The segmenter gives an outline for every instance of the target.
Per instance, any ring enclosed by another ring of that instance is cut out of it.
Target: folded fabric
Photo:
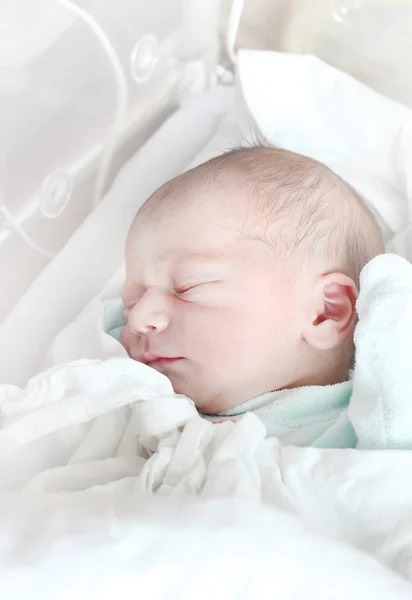
[[[246,103],[262,136],[270,143],[314,158],[324,163],[355,187],[376,215],[383,230],[387,241],[410,225],[412,212],[412,110],[377,93],[348,75],[330,66],[315,57],[272,52],[242,50],[239,54],[238,69],[240,82]],[[400,253],[405,248],[401,246],[396,252]]]
[[[269,438],[261,420],[251,412],[236,421],[211,422],[200,417],[189,399],[174,394],[170,382],[155,370],[127,358],[116,358],[108,361],[80,361],[52,368],[34,378],[25,390],[12,386],[1,386],[0,391],[0,408],[4,421],[0,434],[0,501],[6,493],[21,491],[15,498],[27,499],[31,508],[34,499],[46,494],[59,499],[59,517],[75,491],[79,493],[92,492],[97,506],[107,497],[131,495],[136,503],[141,494],[155,493],[173,500],[190,497],[217,498],[234,498],[251,503],[251,510],[264,504],[291,514],[298,514],[317,529],[360,548],[375,556],[408,578],[412,580],[411,544],[412,452],[329,450],[283,446],[274,438]],[[24,540],[34,539],[24,530]],[[2,539],[6,545],[9,540],[3,531]],[[31,532],[40,529],[33,522]]]
[[[376,258],[365,267],[361,275],[361,292],[357,304],[359,322],[355,332],[356,356],[353,383],[353,393],[348,412],[348,416],[356,431],[358,448],[387,448],[412,449],[412,265],[405,260],[394,255],[385,255]]]

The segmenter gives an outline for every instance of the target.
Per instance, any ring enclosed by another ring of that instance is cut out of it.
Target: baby
[[[347,405],[350,395],[347,380],[354,353],[353,337],[360,270],[374,257],[384,251],[383,239],[374,218],[353,189],[323,164],[303,156],[276,148],[254,147],[235,150],[213,159],[170,181],[155,192],[138,212],[129,233],[126,246],[126,279],[123,296],[127,322],[121,340],[129,355],[166,375],[171,381],[175,391],[192,399],[201,414],[234,417],[252,409],[266,422],[269,434],[295,441],[294,432],[304,426],[306,443],[314,443]]]

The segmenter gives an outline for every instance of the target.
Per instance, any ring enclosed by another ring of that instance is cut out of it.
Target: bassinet
[[[210,144],[220,148],[239,133],[244,117],[236,102],[235,82],[238,65],[237,47],[316,56],[400,105],[412,108],[412,82],[408,60],[412,53],[412,3],[407,0],[153,0],[150,4],[142,0],[79,0],[4,0],[0,9],[0,90],[2,134],[0,144],[0,356],[0,382],[22,386],[42,368],[42,358],[58,332],[68,325],[107,284],[122,263],[124,238],[136,209],[156,187],[210,152]],[[312,544],[318,555],[329,552],[327,542],[312,538],[298,527],[283,525],[283,518],[257,511],[254,517],[244,504],[189,504],[187,520],[182,515],[182,504],[140,503],[146,519],[136,524],[130,497],[107,498],[92,491],[65,499],[60,513],[59,499],[34,497],[30,510],[21,498],[1,497],[0,510],[4,541],[0,580],[7,598],[27,598],[31,585],[36,585],[34,596],[93,598],[144,593],[150,598],[197,598],[212,593],[221,598],[273,597],[270,590],[257,587],[263,580],[268,587],[271,560],[280,560],[284,546],[271,547],[264,529],[277,527],[283,544],[290,537],[296,541],[297,558],[291,546],[282,562],[285,577],[276,588],[276,598],[293,598],[322,578],[320,562],[304,568],[305,543]],[[335,596],[355,591],[358,597],[409,597],[411,588],[364,556],[334,545],[331,550],[330,575],[326,589],[336,588]],[[224,527],[215,561],[205,562],[211,571],[198,571],[183,590],[174,582],[170,546],[186,545],[186,552],[177,551],[176,564],[198,565],[201,553],[213,554],[216,537],[207,536],[207,528],[215,532]],[[407,201],[388,228],[387,238],[396,236],[402,253],[412,259],[409,235],[402,227],[411,221]],[[236,544],[240,549],[227,564],[238,569],[227,585],[227,571],[220,564]],[[96,532],[110,526],[117,528],[118,548],[111,538],[97,541]],[[108,565],[114,565],[110,584],[98,589],[97,582]],[[35,558],[40,543],[55,544],[57,553],[43,553],[42,563]],[[170,531],[158,548],[159,560],[147,559],[164,529]],[[142,540],[136,553],[126,551],[132,542],[127,527]],[[50,538],[35,533],[35,522],[50,528]],[[300,586],[292,584],[294,567],[302,572]],[[73,589],[60,587],[59,576],[66,583],[73,577]],[[145,526],[147,518],[156,524],[148,535]],[[198,553],[196,561],[186,553],[189,546]],[[331,470],[338,460],[337,454],[328,463]],[[404,191],[410,184],[404,172]],[[351,577],[354,587],[344,588]],[[223,514],[230,524],[225,530]],[[352,561],[360,566],[352,572]]]

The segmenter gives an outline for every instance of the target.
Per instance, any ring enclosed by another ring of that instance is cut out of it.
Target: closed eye
[[[207,282],[193,283],[182,286],[176,289],[176,292],[175,292],[177,296],[183,296],[188,293],[195,290],[202,288],[215,283],[218,283],[218,281],[209,281]]]
[[[205,284],[203,283],[199,283],[193,284],[193,283],[178,288],[177,290],[176,288],[176,293],[177,295],[181,295],[186,293]]]

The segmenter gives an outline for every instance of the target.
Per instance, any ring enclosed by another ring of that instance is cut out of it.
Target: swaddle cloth
[[[115,298],[108,298],[104,304],[104,329],[106,333],[115,339],[120,342],[121,335],[126,323],[124,312],[125,308],[122,300],[119,296]]]
[[[353,384],[353,392],[348,412],[348,416],[356,431],[358,448],[379,449],[387,448],[412,449],[412,265],[405,260],[394,255],[383,255],[372,260],[364,269],[361,275],[361,291],[357,304],[359,322],[355,332],[356,356]]]

